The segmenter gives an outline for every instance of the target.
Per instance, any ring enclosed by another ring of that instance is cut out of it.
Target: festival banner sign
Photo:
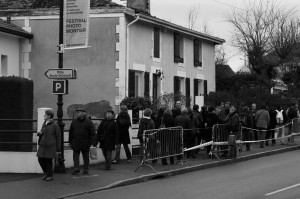
[[[89,23],[90,0],[64,0],[64,45],[65,49],[69,49],[86,48],[88,47]]]

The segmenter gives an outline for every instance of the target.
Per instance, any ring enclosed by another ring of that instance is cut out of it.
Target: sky
[[[204,24],[207,24],[209,34],[226,40],[223,46],[227,55],[229,59],[228,63],[235,72],[239,70],[244,64],[244,55],[231,45],[231,37],[233,29],[230,24],[226,22],[225,15],[227,12],[231,13],[233,9],[244,9],[243,0],[150,0],[150,9],[151,15],[171,22],[179,25],[186,26],[187,24],[187,14],[190,9],[194,7],[198,8],[198,26],[201,30]],[[285,5],[290,8],[290,7],[294,7],[298,10],[297,14],[300,19],[300,13],[299,9],[300,4],[300,0],[276,0],[279,5]],[[257,0],[249,0],[252,1],[259,1]]]

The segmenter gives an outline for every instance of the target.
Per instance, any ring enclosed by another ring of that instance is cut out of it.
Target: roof
[[[209,41],[215,44],[221,44],[226,41],[223,39],[206,34],[184,27],[150,15],[142,13],[138,13],[134,10],[111,2],[107,0],[93,0],[94,6],[91,5],[90,14],[97,14],[102,13],[100,14],[111,13],[123,13],[127,15],[132,17],[137,18],[141,21],[165,28],[176,32],[194,37]],[[11,8],[0,10],[0,16],[29,16],[56,15],[60,13],[58,9],[55,5],[51,8],[43,6],[39,6],[33,8],[27,9],[21,9]],[[106,2],[106,3],[104,7],[100,2]]]
[[[16,25],[11,22],[5,21],[1,19],[0,20],[0,32],[2,32],[18,36],[26,38],[32,38],[33,36],[32,34],[24,30],[20,27]]]
[[[216,77],[230,77],[235,75],[235,73],[231,68],[229,65],[216,65]]]
[[[150,15],[142,14],[144,13],[139,13],[138,15],[137,13],[137,18],[142,21],[161,26],[171,30],[185,34],[192,36],[210,41],[216,44],[221,44],[225,42],[225,40],[220,38],[216,37],[206,34],[178,25],[161,19]]]

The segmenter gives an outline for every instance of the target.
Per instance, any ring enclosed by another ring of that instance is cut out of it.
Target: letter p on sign
[[[53,81],[53,94],[57,94],[56,95],[60,94],[65,95],[63,94],[68,94],[68,80],[57,80]]]

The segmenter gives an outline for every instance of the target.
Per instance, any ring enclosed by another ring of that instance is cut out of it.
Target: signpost
[[[49,79],[77,79],[77,70],[75,69],[49,69],[45,72],[45,76]]]

